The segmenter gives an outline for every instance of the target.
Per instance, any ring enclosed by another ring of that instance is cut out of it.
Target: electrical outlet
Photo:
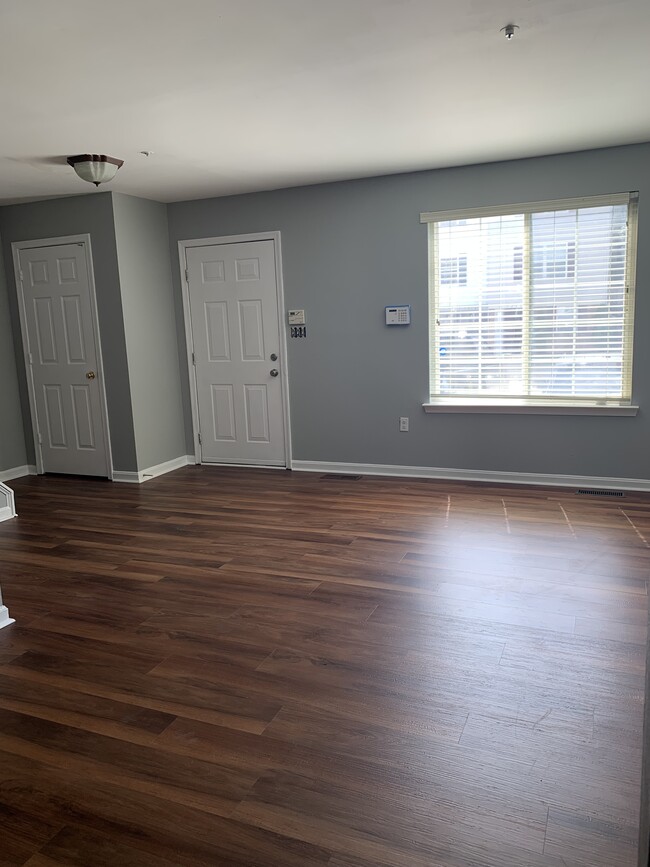
[[[399,428],[400,432],[409,432],[409,417],[399,417]]]

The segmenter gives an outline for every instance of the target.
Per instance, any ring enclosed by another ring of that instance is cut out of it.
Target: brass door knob
[[[90,380],[92,380],[96,378],[96,374],[94,371],[90,371],[86,373],[86,378]]]

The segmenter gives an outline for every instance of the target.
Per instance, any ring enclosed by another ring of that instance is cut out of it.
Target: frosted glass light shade
[[[67,160],[68,164],[72,167],[80,178],[96,185],[110,181],[115,175],[118,169],[123,165],[123,161],[109,156],[96,154],[84,154],[68,157]]]

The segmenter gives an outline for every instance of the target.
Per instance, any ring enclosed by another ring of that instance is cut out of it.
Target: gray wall
[[[308,338],[289,341],[289,367],[294,459],[650,479],[650,343],[645,335],[650,323],[650,217],[646,202],[650,194],[650,144],[533,159],[401,175],[223,198],[170,204],[168,210],[181,358],[184,350],[177,240],[275,230],[281,230],[286,305],[307,310]],[[427,227],[419,224],[419,212],[640,190],[636,336],[633,399],[642,406],[638,417],[572,417],[568,416],[425,414],[420,406],[428,397]],[[382,324],[385,304],[411,303],[414,323],[408,328],[388,328]],[[192,452],[188,381],[183,375],[187,449]],[[398,432],[398,416],[410,416],[411,433]]]
[[[117,193],[113,195],[113,209],[131,394],[138,469],[154,466],[186,454],[177,340],[168,238],[167,214],[165,205]]]
[[[25,465],[27,460],[18,378],[11,321],[9,309],[8,286],[3,266],[2,254],[0,250],[0,472]],[[0,508],[4,505],[0,501]]]
[[[45,239],[85,233],[90,233],[96,288],[114,466],[116,470],[135,471],[137,466],[123,319],[113,219],[112,193],[92,192],[87,195],[9,206],[0,208],[0,234],[2,238],[7,284],[11,287],[15,286],[11,248],[13,241]],[[18,366],[18,377],[25,428],[29,433],[27,440],[28,463],[35,463],[25,373],[20,347],[16,346]],[[21,343],[15,291],[9,289],[9,304],[15,342]],[[23,422],[15,418],[11,436],[17,438]],[[2,315],[0,301],[0,323]]]

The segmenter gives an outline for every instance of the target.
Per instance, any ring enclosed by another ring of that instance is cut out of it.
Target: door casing
[[[191,321],[189,286],[187,278],[187,266],[186,249],[193,247],[202,247],[270,240],[274,242],[276,290],[281,360],[280,370],[284,432],[285,469],[292,469],[292,456],[289,393],[287,340],[284,318],[284,293],[281,248],[281,233],[277,231],[265,232],[178,241],[179,260],[186,342],[195,460],[197,464],[201,463],[201,450],[199,440],[199,424],[198,401],[195,370],[193,362],[194,348]],[[229,463],[223,465],[232,466],[238,465]]]
[[[20,252],[24,250],[70,244],[83,245],[87,268],[91,315],[91,321],[96,350],[99,394],[100,394],[101,422],[104,428],[107,474],[109,479],[113,480],[113,468],[109,421],[105,385],[103,361],[96,298],[96,293],[90,235],[86,233],[77,235],[26,241],[11,242],[23,351],[28,391],[37,473],[44,473],[42,453],[38,435],[39,428],[32,368],[29,359],[30,355],[24,293],[21,279]]]

